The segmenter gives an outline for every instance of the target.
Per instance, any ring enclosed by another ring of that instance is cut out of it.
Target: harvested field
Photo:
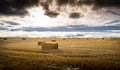
[[[105,39],[99,38],[79,38],[69,39],[65,38],[65,39],[59,38],[53,39],[56,40],[59,45],[59,49],[42,50],[41,45],[35,44],[42,41],[49,41],[49,42],[53,40],[52,38],[28,38],[25,40],[24,40],[20,38],[7,38],[7,40],[0,39],[0,70],[70,70],[68,69],[75,70],[120,70],[120,39],[118,38],[103,38]]]

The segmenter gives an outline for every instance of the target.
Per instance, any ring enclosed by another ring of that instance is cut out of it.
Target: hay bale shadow
[[[43,50],[54,49],[58,49],[58,43],[54,42],[45,42],[41,44],[41,46]]]
[[[51,40],[51,42],[56,42],[56,40]]]

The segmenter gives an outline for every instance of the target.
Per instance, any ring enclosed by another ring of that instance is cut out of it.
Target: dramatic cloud
[[[105,7],[103,6],[107,7],[109,6],[112,7],[120,7],[120,0],[93,0],[93,1],[96,6],[100,6]]]
[[[85,5],[83,4],[89,5],[93,4],[97,6],[120,6],[120,1],[118,0],[56,0],[58,5],[61,5],[59,6],[68,4],[71,5]]]
[[[70,8],[74,8],[79,7],[83,5],[95,5],[93,6],[98,8],[99,7],[120,7],[120,0],[1,0],[0,3],[0,14],[3,15],[24,15],[28,14],[28,11],[25,9],[28,8],[35,6],[41,5],[45,11],[47,13],[53,11],[57,12],[57,14],[61,11],[63,10],[64,12],[65,6],[69,5],[70,6],[72,7]],[[52,16],[56,15],[56,14],[51,13],[53,14],[50,15],[54,15]]]
[[[59,13],[52,11],[47,11],[49,12],[45,12],[45,15],[50,16],[48,17],[54,18],[58,16],[59,14]]]
[[[24,15],[28,13],[26,10],[26,8],[31,7],[35,5],[38,5],[39,1],[40,0],[1,0],[0,3],[0,15]]]
[[[75,12],[76,13],[72,13],[68,16],[71,18],[75,19],[83,17],[83,15]]]
[[[96,9],[94,10],[99,9],[105,7],[115,7],[119,8],[120,6],[120,1],[118,0],[113,0],[115,1],[111,0],[43,0],[45,1],[41,0],[40,0],[40,4],[46,12],[46,13],[49,12],[54,11],[60,14],[60,13],[64,11],[65,13],[68,9],[70,9],[68,10],[73,12],[82,10],[84,10],[79,8],[83,8],[86,9],[82,6],[84,5],[91,6],[93,6],[92,9]]]

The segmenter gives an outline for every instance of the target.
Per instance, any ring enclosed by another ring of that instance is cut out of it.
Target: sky
[[[0,37],[48,37],[71,38],[88,37],[92,38],[115,37],[120,37],[120,0],[1,0],[0,3]]]

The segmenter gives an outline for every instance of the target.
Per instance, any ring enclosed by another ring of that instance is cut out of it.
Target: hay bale
[[[65,38],[62,39],[65,40]]]
[[[102,38],[102,40],[105,40],[105,38]]]
[[[7,40],[7,38],[3,38],[3,40]]]
[[[89,40],[89,38],[86,38],[86,40]]]
[[[22,40],[26,40],[26,38],[22,38]]]
[[[51,40],[51,42],[56,42],[56,40]]]
[[[45,42],[41,44],[43,50],[44,49],[58,49],[58,43],[54,42]]]
[[[39,45],[40,45],[46,41],[41,41],[36,43],[38,44]]]

